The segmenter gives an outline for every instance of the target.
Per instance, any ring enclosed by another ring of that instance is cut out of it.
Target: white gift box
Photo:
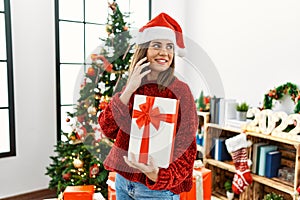
[[[168,98],[154,97],[142,95],[135,95],[134,100],[129,144],[128,155],[129,160],[133,160],[131,153],[134,155],[136,161],[147,164],[149,164],[149,155],[153,158],[154,162],[158,167],[167,168],[172,159],[174,141],[176,133],[176,128],[178,113],[179,104],[179,100],[175,99]]]

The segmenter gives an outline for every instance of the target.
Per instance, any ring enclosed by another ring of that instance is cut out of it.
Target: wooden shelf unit
[[[197,111],[197,114],[199,119],[199,123],[198,130],[197,134],[201,134],[198,132],[203,132],[203,136],[207,130],[207,126],[209,122],[210,118],[210,114],[209,112],[205,112]],[[205,150],[204,146],[202,146],[198,144],[197,145],[197,150],[199,153],[200,151],[202,155],[202,159],[205,154]]]
[[[282,158],[282,163],[287,164],[295,169],[294,181],[290,183],[282,180],[278,178],[269,178],[261,176],[252,173],[253,182],[246,190],[246,191],[239,196],[238,200],[259,199],[263,199],[263,196],[267,194],[267,192],[273,191],[284,196],[284,199],[292,199],[296,200],[294,193],[296,189],[300,184],[300,142],[290,140],[260,133],[250,132],[246,132],[247,139],[252,141],[252,143],[260,142],[264,142],[272,144],[277,145],[284,148],[289,150],[289,159]],[[210,153],[212,146],[212,138],[224,137],[228,138],[232,137],[241,133],[241,130],[239,129],[229,127],[225,127],[215,124],[207,123],[207,131],[205,131],[204,140],[204,152],[205,152],[203,161],[206,167],[214,170],[218,169],[223,170],[223,173],[226,172],[234,174],[235,172],[235,168],[232,162],[224,162],[215,160],[211,158]],[[252,148],[248,147],[248,158],[252,160]],[[215,191],[214,181],[218,180],[218,177],[213,177],[213,186],[212,190]],[[226,196],[224,190],[222,194],[218,191],[218,196]],[[219,190],[219,188],[215,189]]]

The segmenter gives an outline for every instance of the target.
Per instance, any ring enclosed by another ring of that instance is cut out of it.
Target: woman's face
[[[150,68],[152,72],[161,72],[165,71],[169,68],[172,63],[174,55],[174,44],[170,40],[159,39],[155,40],[154,40],[149,43],[149,47],[147,51],[147,59],[150,64],[149,68]]]

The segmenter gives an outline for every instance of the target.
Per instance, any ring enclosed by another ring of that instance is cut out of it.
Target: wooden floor
[[[0,200],[42,200],[48,198],[55,198],[56,196],[56,192],[55,190],[45,189],[43,190],[35,191],[33,192],[24,194],[2,199]]]

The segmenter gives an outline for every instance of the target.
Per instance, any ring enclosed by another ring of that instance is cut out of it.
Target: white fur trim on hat
[[[248,147],[249,143],[248,143],[246,138],[246,134],[242,133],[238,135],[231,138],[225,140],[225,142],[228,152],[231,153],[242,148],[244,148]]]
[[[161,39],[166,39],[171,41],[175,46],[175,52],[178,56],[182,57],[185,56],[185,49],[181,48],[177,45],[175,32],[172,29],[164,27],[156,26],[157,27],[152,27],[144,29],[143,32],[138,32],[136,40],[136,44],[141,44],[152,41],[152,40]]]
[[[143,32],[139,32],[137,36],[137,40],[136,43],[139,44],[145,43],[156,39],[167,39],[171,41],[175,44],[176,44],[176,39],[174,31],[170,29],[165,27],[161,27],[157,26],[157,27],[146,28]]]

